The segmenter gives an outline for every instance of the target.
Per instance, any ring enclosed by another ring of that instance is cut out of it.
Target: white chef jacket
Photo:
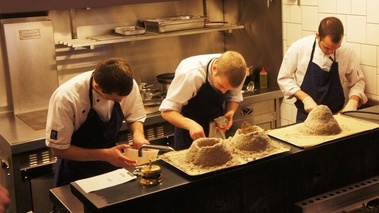
[[[50,99],[46,127],[46,146],[58,149],[68,149],[70,145],[72,135],[85,121],[90,110],[91,106],[89,95],[90,80],[93,70],[78,75],[69,80],[56,89]],[[127,123],[131,123],[137,121],[144,122],[146,118],[146,115],[141,97],[139,91],[139,87],[136,81],[134,79],[133,88],[130,94],[121,101],[120,105]],[[104,99],[96,91],[92,89],[93,97],[93,108],[102,120],[106,122],[110,120],[112,109],[113,109],[114,101]],[[52,130],[57,133],[57,139],[51,136]]]
[[[221,54],[208,54],[204,55],[193,56],[185,59],[181,61],[177,68],[175,72],[175,76],[170,85],[165,98],[162,102],[160,106],[159,111],[174,110],[180,112],[183,106],[188,104],[189,100],[196,95],[200,88],[206,81],[206,72],[208,72],[208,81],[213,86],[211,68],[211,63],[208,70],[208,63],[221,56]],[[243,98],[241,91],[244,81],[238,88],[230,90],[226,98],[226,102],[241,102]]]
[[[304,78],[308,65],[311,56],[313,44],[315,40],[315,36],[307,36],[293,43],[285,54],[280,68],[277,79],[280,89],[287,98],[292,98],[295,93],[299,90]],[[341,85],[346,81],[348,83],[347,87],[349,90],[349,98],[354,95],[360,97],[363,104],[367,102],[367,97],[364,92],[365,86],[365,78],[362,71],[357,57],[353,49],[344,41],[343,41],[340,48],[336,49],[336,61],[338,62],[339,74]],[[334,58],[334,54],[328,55],[324,54],[318,44],[319,39],[316,39],[315,52],[314,51],[313,61],[325,71],[329,71],[333,61],[328,57]]]

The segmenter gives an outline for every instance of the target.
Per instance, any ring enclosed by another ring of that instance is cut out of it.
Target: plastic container
[[[262,68],[259,75],[260,77],[260,88],[267,88],[267,73],[264,67],[262,67]]]
[[[134,160],[135,160],[137,165],[145,164],[149,162],[149,160],[153,161],[157,160],[159,150],[152,149],[150,150],[142,150],[142,157],[139,157],[138,154],[138,149],[128,148],[129,149],[124,149],[124,154],[125,156]]]

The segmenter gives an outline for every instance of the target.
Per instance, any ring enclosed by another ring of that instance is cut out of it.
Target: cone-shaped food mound
[[[270,139],[266,133],[262,128],[258,126],[252,125],[246,122],[244,122],[241,126],[241,128],[237,130],[231,141],[231,147],[239,150],[246,151],[255,151],[257,152],[265,150],[268,146]]]
[[[303,122],[302,132],[306,134],[315,135],[335,135],[341,133],[342,130],[337,121],[333,116],[332,112],[331,111],[327,106],[323,105],[319,105],[311,111],[308,115],[307,119]]]
[[[204,167],[210,167],[224,164],[233,158],[231,152],[221,138],[201,138],[194,141],[190,147],[186,155],[186,159],[196,165]]]

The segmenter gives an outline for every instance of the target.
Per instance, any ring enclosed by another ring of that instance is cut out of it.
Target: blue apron
[[[213,121],[217,117],[222,116],[224,113],[223,104],[225,101],[227,93],[223,94],[211,86],[208,80],[208,73],[210,69],[210,65],[213,59],[207,64],[206,77],[206,81],[201,87],[198,92],[196,96],[195,96],[189,100],[187,105],[183,106],[181,111],[182,115],[191,119],[195,121],[201,125],[207,137],[208,137],[209,133],[209,122]],[[176,150],[186,149],[189,148],[193,141],[190,136],[189,132],[190,131],[175,127],[174,147],[172,147]]]
[[[323,70],[316,64],[312,62],[315,49],[316,39],[313,45],[312,52],[305,76],[302,84],[300,88],[305,92],[311,96],[315,102],[319,105],[324,105],[328,106],[332,113],[336,113],[340,111],[343,106],[345,101],[343,89],[340,80],[339,75],[338,62],[336,62],[336,55],[334,51],[334,60],[330,57],[333,62],[329,72]],[[296,122],[303,122],[307,118],[308,114],[304,109],[303,101],[297,100],[295,104],[298,110],[297,115]]]
[[[89,112],[86,120],[79,129],[74,132],[71,139],[71,144],[80,147],[88,149],[93,149],[110,148],[116,145],[118,138],[118,133],[122,125],[124,116],[120,105],[117,101],[114,104],[110,120],[107,122],[102,121],[94,109],[92,109],[93,102],[92,87],[92,78],[91,76],[89,94],[91,104],[91,108]],[[76,161],[58,158],[56,165],[55,180],[55,185],[56,187],[69,184],[69,183],[77,180],[94,176],[115,170],[118,168],[107,162],[101,161]]]

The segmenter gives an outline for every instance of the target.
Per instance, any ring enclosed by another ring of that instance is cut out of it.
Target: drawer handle
[[[240,110],[240,114],[243,116],[245,116],[251,114],[253,112],[253,108],[245,107],[244,107]]]

